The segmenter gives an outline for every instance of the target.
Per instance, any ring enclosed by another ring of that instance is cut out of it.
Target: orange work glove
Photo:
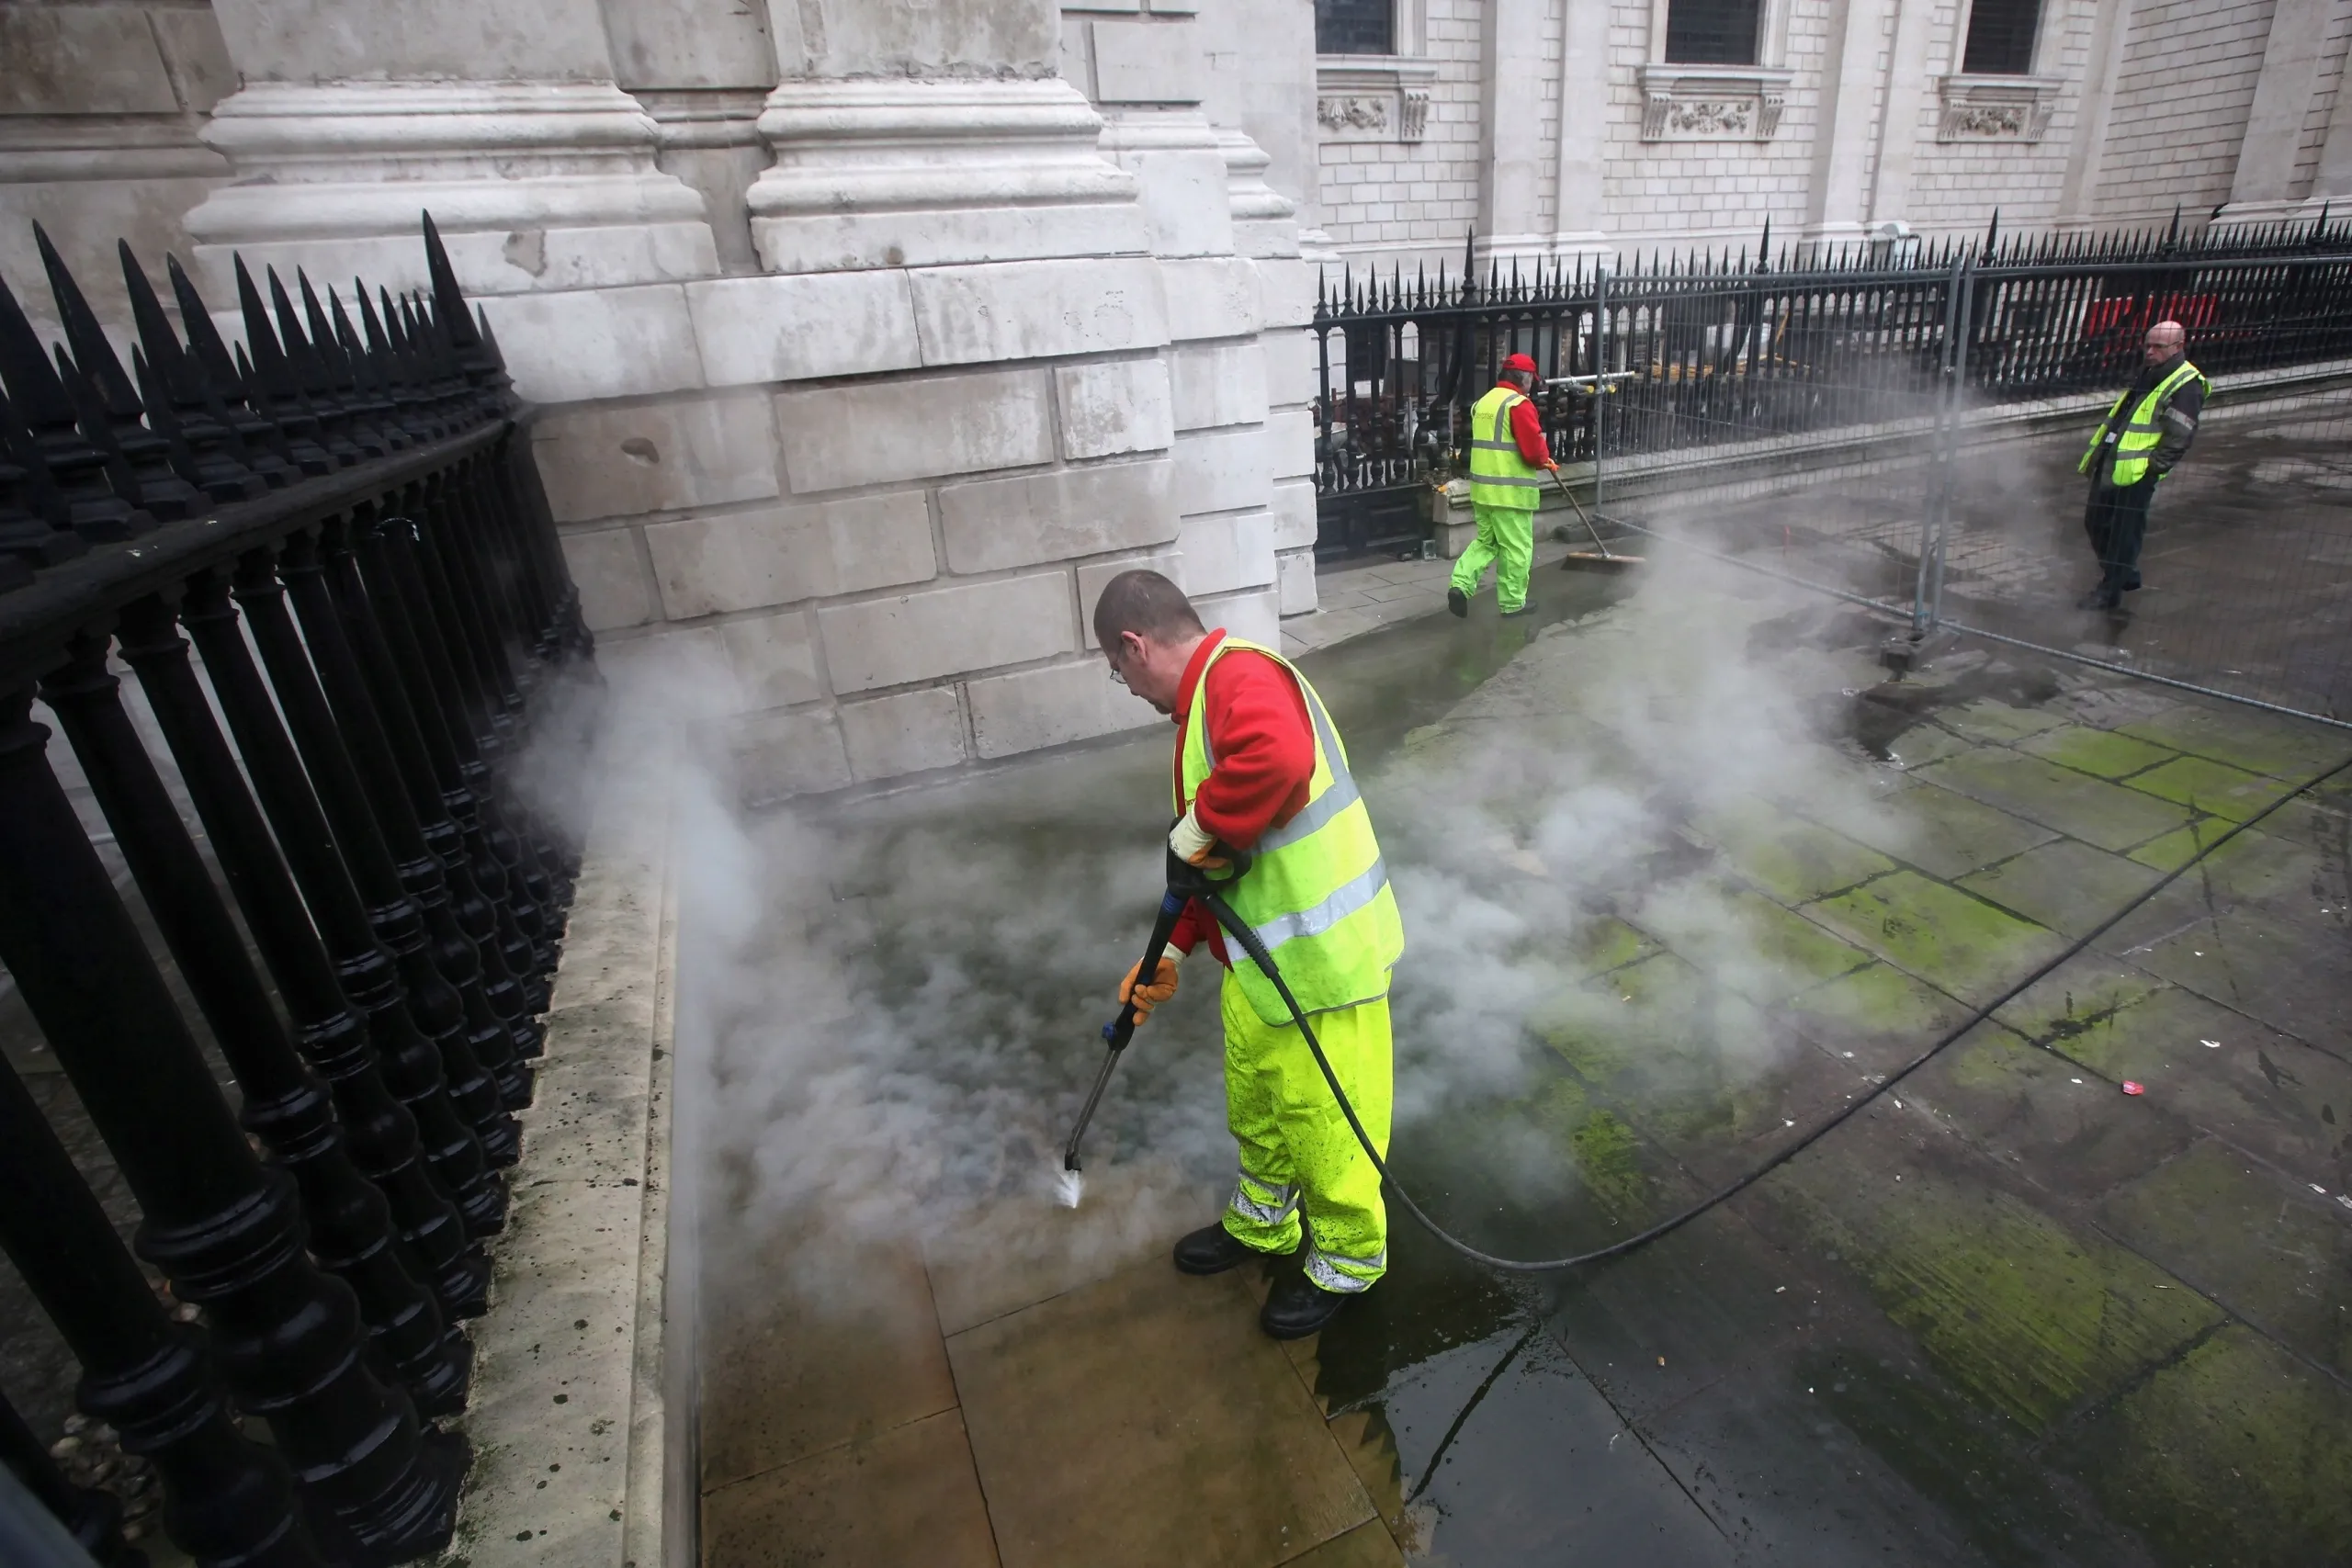
[[[1169,843],[1176,857],[1195,867],[1208,869],[1222,869],[1229,863],[1225,858],[1212,854],[1216,844],[1216,837],[1200,824],[1193,810],[1188,809],[1170,831]]]
[[[1141,1026],[1155,1008],[1171,999],[1178,989],[1178,964],[1175,959],[1163,954],[1159,960],[1156,979],[1148,984],[1136,984],[1141,966],[1140,960],[1130,968],[1119,987],[1118,998],[1122,1003],[1134,1002],[1136,1026]]]

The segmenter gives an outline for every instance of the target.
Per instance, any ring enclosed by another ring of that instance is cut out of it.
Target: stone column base
[[[1102,121],[1078,88],[1058,79],[792,80],[771,93],[758,125],[776,158],[747,194],[753,235],[763,266],[775,272],[830,271],[1140,253],[1148,251],[1135,179],[1105,160],[1097,150]]]
[[[233,299],[228,257],[241,251],[251,266],[303,267],[325,283],[355,274],[393,288],[426,284],[424,254],[416,240],[420,211],[433,213],[461,288],[470,296],[609,287],[710,276],[718,266],[699,194],[655,167],[657,128],[634,99],[609,83],[344,83],[317,85],[262,83],[247,86],[218,105],[203,139],[232,160],[238,179],[214,191],[186,220],[209,292]]]

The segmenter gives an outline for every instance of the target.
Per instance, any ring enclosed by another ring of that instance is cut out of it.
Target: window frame
[[[1427,0],[1392,0],[1394,54],[1317,54],[1316,130],[1317,145],[1342,141],[1419,142],[1424,140],[1439,65],[1425,55]]]
[[[2017,79],[2045,74],[2051,62],[2045,52],[2049,46],[2051,0],[2034,0],[2034,29],[2024,71],[2014,73],[1968,73],[1965,68],[1970,32],[1974,20],[1978,0],[1962,0],[1957,9],[1950,76],[1974,79]]]

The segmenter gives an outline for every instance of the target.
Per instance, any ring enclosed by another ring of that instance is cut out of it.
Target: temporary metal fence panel
[[[1873,604],[1923,629],[1940,621],[2325,716],[2350,708],[2336,630],[2352,551],[2344,536],[2352,481],[2338,461],[2352,389],[2352,222],[2318,222],[1984,242],[1905,249],[1876,245],[1555,265],[1348,280],[1328,289],[1316,315],[1322,374],[1317,432],[1322,559],[1419,541],[1429,490],[1461,472],[1464,414],[1510,353],[1532,355],[1546,380],[1536,400],[1553,451],[1611,515]],[[2085,625],[2073,604],[2094,574],[2081,530],[2085,484],[2071,470],[2100,412],[2138,373],[2147,327],[2168,319],[2188,328],[2192,359],[2217,382],[2207,434],[2156,503],[2148,559],[2174,581],[2139,592],[2125,617]]]

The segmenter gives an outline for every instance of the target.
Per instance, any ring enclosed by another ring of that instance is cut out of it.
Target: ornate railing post
[[[322,1568],[322,1561],[298,1510],[287,1465],[274,1450],[242,1437],[197,1331],[171,1321],[13,1068],[0,1061],[0,1246],[82,1365],[76,1403],[85,1413],[117,1428],[124,1450],[153,1463],[164,1485],[164,1524],[171,1539],[205,1564],[233,1563],[254,1568]]]
[[[116,493],[107,478],[107,457],[83,437],[77,413],[54,368],[12,292],[0,281],[0,381],[28,439],[17,456],[28,468],[45,470],[37,491],[54,528],[73,531],[84,544],[122,540],[153,531],[155,518]],[[79,551],[62,551],[42,565],[69,558]]]
[[[471,971],[472,950],[448,913],[447,886],[410,814],[404,823],[379,818],[388,794],[406,811],[400,791],[371,789],[365,775],[388,767],[379,732],[372,746],[340,725],[292,622],[271,554],[257,550],[245,558],[236,576],[235,593],[304,762],[363,895],[378,938],[397,956],[415,1024],[433,1042],[442,1057],[448,1096],[470,1123],[484,1152],[495,1165],[512,1164],[519,1150],[519,1134],[497,1083],[477,1055],[478,1040],[511,1048],[510,1039],[491,1015]]]
[[[43,754],[48,730],[29,719],[30,689],[19,687],[0,708],[0,955],[142,1207],[140,1246],[183,1299],[202,1306],[229,1382],[243,1409],[268,1421],[281,1450],[368,1562],[393,1562],[447,1540],[467,1456],[462,1440],[421,1430],[406,1393],[379,1382],[361,1355],[359,1310],[349,1288],[320,1271],[304,1251],[305,1229],[291,1179],[257,1162],[215,1088],[198,1048]]]
[[[423,759],[421,740],[371,619],[346,614],[335,601],[319,536],[305,531],[288,537],[279,567],[331,705],[362,767],[362,778],[401,865],[402,879],[418,896],[435,930],[435,956],[468,1004],[469,1044],[493,1078],[509,1111],[529,1103],[532,1078],[519,1054],[537,1047],[538,1034],[523,1010],[523,998],[496,944],[496,916],[473,876],[463,842]]]
[[[362,1010],[387,1085],[413,1117],[428,1170],[439,1190],[457,1204],[471,1236],[493,1234],[503,1225],[505,1196],[445,1070],[446,1058],[464,1052],[461,1008],[425,953],[422,914],[407,897],[368,813],[349,761],[329,727],[312,737],[308,757],[299,756],[243,639],[224,578],[209,572],[193,579],[181,618],[203,656],[211,684],[344,991]],[[479,1312],[487,1288],[489,1265],[477,1248],[465,1248],[434,1271],[454,1313]],[[420,1026],[424,1019],[445,1020],[453,1042],[441,1049]],[[288,715],[321,705],[313,690],[287,695]],[[432,994],[413,1010],[407,982],[422,979]],[[331,828],[321,799],[337,799],[341,829]],[[488,1081],[466,1054],[463,1067],[482,1086]]]
[[[107,639],[87,635],[72,646],[66,665],[45,680],[40,690],[62,722],[126,860],[243,1092],[242,1122],[298,1181],[312,1252],[357,1298],[363,1320],[390,1365],[422,1404],[437,1410],[461,1409],[470,1355],[461,1337],[446,1328],[437,1303],[413,1278],[392,1230],[385,1197],[355,1168],[326,1090],[289,1041],[197,849],[119,700],[118,680],[107,668]]]

